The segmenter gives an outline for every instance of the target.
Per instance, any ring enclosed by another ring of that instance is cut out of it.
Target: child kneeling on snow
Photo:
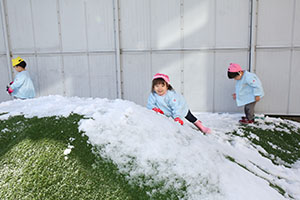
[[[171,116],[175,121],[183,125],[182,117],[185,117],[188,121],[192,123],[202,132],[206,134],[212,131],[208,128],[203,126],[201,122],[192,114],[187,105],[183,97],[175,92],[170,84],[170,81],[168,75],[158,73],[154,75],[152,82],[152,91],[148,99],[147,108],[155,111],[155,112],[163,114],[169,117]]]
[[[237,106],[244,106],[245,117],[242,117],[242,119],[238,121],[243,124],[249,124],[254,123],[254,109],[256,102],[258,102],[264,95],[264,93],[261,82],[257,76],[255,74],[242,69],[239,64],[231,63],[228,69],[228,78],[236,80],[235,91],[233,95],[233,99],[236,100]]]

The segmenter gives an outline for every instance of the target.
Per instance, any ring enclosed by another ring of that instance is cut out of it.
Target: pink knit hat
[[[228,72],[237,72],[242,71],[242,69],[240,65],[239,64],[231,63],[230,64],[230,65],[228,69]]]
[[[169,84],[170,84],[170,80],[168,76],[168,75],[163,74],[159,73],[158,73],[154,75],[152,80],[159,78],[161,78],[167,82]]]

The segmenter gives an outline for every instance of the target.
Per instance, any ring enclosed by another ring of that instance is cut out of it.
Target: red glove
[[[161,109],[155,107],[151,110],[153,110],[156,112],[160,112],[158,113],[164,114],[164,113]]]
[[[13,91],[13,89],[11,89],[11,88],[7,86],[7,91],[10,95]]]
[[[177,122],[179,122],[182,126],[184,122],[178,117],[177,117],[173,120]]]
[[[10,85],[14,84],[13,83],[13,81],[8,84]]]

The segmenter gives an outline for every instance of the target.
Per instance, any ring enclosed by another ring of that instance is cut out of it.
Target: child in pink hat
[[[243,124],[249,124],[254,123],[254,108],[257,102],[264,96],[264,93],[261,82],[257,76],[255,74],[242,69],[239,64],[232,63],[231,62],[227,72],[229,80],[230,79],[232,79],[236,80],[235,92],[233,95],[233,99],[236,100],[237,106],[244,106],[244,111],[246,116],[242,118],[239,122]]]
[[[170,84],[170,80],[168,76],[164,74],[158,73],[154,75],[152,82],[152,90],[150,94],[148,99],[147,108],[153,110],[158,113],[165,115],[168,117],[173,117],[174,121],[179,122],[182,126],[184,122],[182,119],[184,118],[195,125],[199,130],[205,134],[211,133],[210,129],[202,125],[202,122],[195,117],[191,112],[188,107],[184,98],[179,94],[175,92]]]

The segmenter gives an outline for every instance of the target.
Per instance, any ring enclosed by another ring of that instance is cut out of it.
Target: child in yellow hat
[[[10,83],[8,87],[7,85],[7,92],[15,98],[19,99],[23,99],[34,98],[35,96],[35,91],[34,86],[29,74],[26,70],[26,63],[22,58],[18,57],[14,59],[12,59],[12,64],[16,71],[18,72],[13,82]]]

